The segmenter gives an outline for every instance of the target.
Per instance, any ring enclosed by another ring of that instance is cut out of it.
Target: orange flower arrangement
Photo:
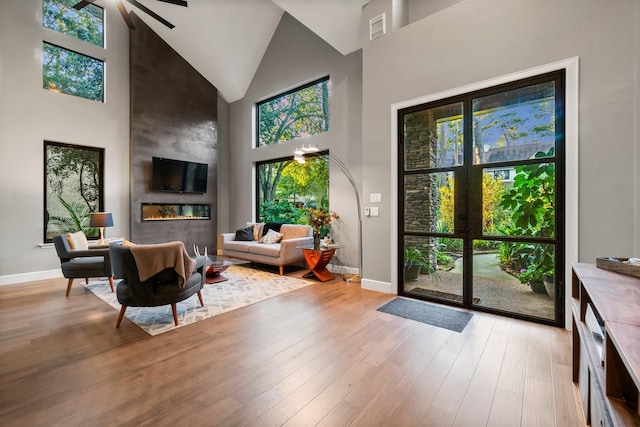
[[[309,222],[313,229],[315,233],[320,233],[321,228],[329,225],[334,219],[339,219],[339,215],[337,213],[329,211],[329,212],[321,209],[307,208],[307,214]]]

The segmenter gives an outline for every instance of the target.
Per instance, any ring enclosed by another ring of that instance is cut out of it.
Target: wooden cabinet
[[[640,279],[601,269],[592,264],[573,264],[572,283],[573,344],[573,379],[578,385],[587,423],[593,426],[640,426],[638,391],[640,387]],[[595,330],[601,331],[604,339],[601,343]],[[594,322],[588,319],[595,319],[600,327],[594,327]]]

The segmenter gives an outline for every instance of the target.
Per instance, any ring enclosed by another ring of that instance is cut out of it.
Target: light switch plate
[[[370,202],[375,203],[380,203],[381,201],[381,193],[370,193]]]
[[[375,207],[370,207],[370,214],[372,217],[376,217],[379,216],[379,211],[377,206]]]

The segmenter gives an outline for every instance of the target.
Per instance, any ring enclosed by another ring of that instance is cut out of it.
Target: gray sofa
[[[278,243],[267,244],[261,243],[257,240],[246,241],[242,240],[241,241],[235,240],[236,233],[226,233],[222,234],[222,255],[230,257],[265,264],[279,266],[280,275],[283,275],[284,270],[284,266],[302,262],[304,261],[304,256],[302,252],[301,246],[313,247],[313,236],[312,229],[309,225],[286,224],[281,224],[280,231],[283,235],[282,240]]]

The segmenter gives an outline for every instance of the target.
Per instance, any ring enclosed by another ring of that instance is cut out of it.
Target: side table
[[[334,279],[335,277],[326,267],[334,256],[336,250],[335,248],[329,249],[321,249],[317,251],[311,248],[302,248],[306,263],[310,270],[310,271],[302,277],[306,278],[315,277],[320,281],[325,282]]]
[[[209,284],[217,283],[229,280],[221,274],[231,265],[244,264],[248,264],[248,261],[224,258],[220,256],[211,255],[207,257],[206,278],[206,283]]]

